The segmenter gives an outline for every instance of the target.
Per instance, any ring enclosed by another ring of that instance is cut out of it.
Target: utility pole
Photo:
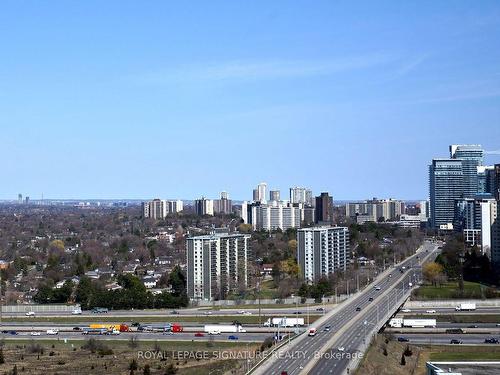
[[[359,292],[359,274],[358,272],[356,276],[357,286],[357,292]]]

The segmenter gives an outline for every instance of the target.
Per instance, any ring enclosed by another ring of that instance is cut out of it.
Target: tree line
[[[53,288],[45,284],[40,286],[38,292],[34,297],[34,301],[41,304],[54,303],[67,303],[73,300],[81,305],[82,309],[91,309],[95,307],[102,307],[110,309],[134,309],[157,308],[174,308],[187,307],[189,302],[186,289],[186,278],[180,267],[176,266],[168,276],[168,285],[172,286],[171,292],[163,291],[158,294],[154,294],[146,288],[139,278],[130,274],[122,274],[117,277],[117,283],[122,288],[114,290],[108,290],[99,283],[94,281],[87,277],[81,277],[78,284],[75,288],[72,282],[68,281],[60,288]]]

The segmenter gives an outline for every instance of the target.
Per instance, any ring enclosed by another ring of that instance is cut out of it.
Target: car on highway
[[[408,338],[404,337],[398,337],[397,341],[400,342],[409,342],[410,340]]]
[[[227,339],[232,340],[238,340],[238,336],[232,335],[231,335],[227,337],[229,338]]]
[[[204,337],[204,333],[200,332],[198,332],[193,336],[198,337]]]
[[[380,286],[376,286],[373,288],[377,291],[380,291],[381,290]]]
[[[325,325],[324,332],[329,332],[331,330],[331,326],[330,325],[327,325],[326,327]]]
[[[324,308],[320,307],[321,308],[317,308],[316,311],[320,312],[324,312],[326,310]]]
[[[282,370],[281,375],[288,375],[288,372],[287,371],[283,371]]]
[[[461,344],[464,343],[460,340],[456,339],[452,339],[451,341],[450,339],[450,344]]]
[[[468,328],[478,328],[478,325],[470,325],[468,326],[466,327]]]
[[[74,310],[73,310],[71,314],[74,315],[82,315],[82,310],[80,309],[76,309]]]
[[[13,335],[18,335],[18,332],[14,330],[10,330],[9,332],[8,330],[8,334]]]
[[[392,274],[389,274],[388,277],[391,278],[392,278]]]
[[[170,313],[173,315],[177,315],[180,313],[178,311],[174,310],[173,309]]]
[[[361,307],[356,307],[356,311],[358,312],[361,311]]]
[[[432,314],[436,313],[436,310],[432,309],[430,309],[425,311],[427,312],[425,313]]]
[[[409,309],[402,309],[401,312],[405,313],[409,313],[412,311]]]
[[[75,326],[74,328],[73,326],[73,331],[82,331],[82,328],[81,327]]]
[[[487,338],[483,341],[486,343],[494,344],[498,344],[499,342],[499,340],[495,338]]]
[[[35,312],[33,311],[29,311],[24,314],[29,317],[31,316],[33,317],[35,316]]]
[[[139,327],[141,324],[138,322],[132,322],[131,325],[133,327]]]
[[[371,302],[374,300],[373,297],[369,297],[368,301]]]
[[[297,311],[295,312],[294,313],[294,314],[299,315],[303,314],[302,313],[301,311]]]
[[[205,310],[204,315],[211,315],[212,313],[212,311],[206,311]]]
[[[32,336],[40,336],[41,334],[41,333],[37,331],[33,331],[29,334]]]

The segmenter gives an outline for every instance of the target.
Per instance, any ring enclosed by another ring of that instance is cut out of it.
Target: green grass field
[[[498,361],[500,360],[500,348],[495,346],[491,347],[472,347],[460,348],[456,351],[430,352],[430,359],[433,361],[487,361],[491,360]]]
[[[488,287],[478,283],[469,282],[465,281],[464,284],[464,291],[461,293],[456,282],[449,282],[439,286],[424,285],[418,288],[413,294],[412,299],[415,300],[427,300],[450,299],[471,298],[478,299],[482,299],[486,298],[490,295],[491,289]],[[489,288],[490,292],[486,293]]]

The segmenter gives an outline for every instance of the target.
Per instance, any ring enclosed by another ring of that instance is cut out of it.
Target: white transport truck
[[[455,311],[472,311],[476,310],[476,304],[474,303],[460,303],[459,305],[455,307]]]
[[[405,327],[410,328],[436,328],[436,319],[408,319],[398,318],[394,318],[389,321],[389,327],[394,328],[401,328]]]
[[[247,330],[243,329],[241,325],[235,324],[228,325],[218,324],[215,324],[211,325],[205,325],[204,328],[204,332],[205,332],[211,335],[218,335],[222,333],[245,333],[246,331]]]
[[[271,318],[264,322],[264,326],[267,327],[289,327],[304,326],[304,319],[302,318]]]

